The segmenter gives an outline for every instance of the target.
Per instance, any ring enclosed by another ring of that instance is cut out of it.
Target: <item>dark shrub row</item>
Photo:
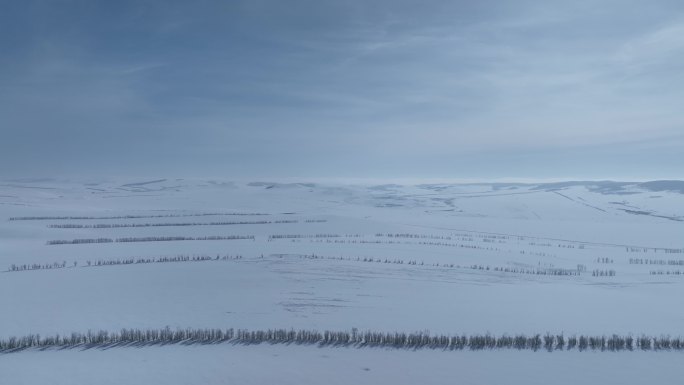
[[[58,224],[46,225],[50,228],[75,229],[87,228],[98,229],[123,228],[155,227],[176,227],[199,226],[214,226],[237,225],[247,225],[278,224],[298,223],[298,220],[279,220],[275,221],[239,221],[219,222],[197,223],[190,222],[180,223],[150,223],[106,224],[83,225],[81,224]]]
[[[432,335],[428,332],[381,332],[371,331],[359,332],[356,328],[349,331],[331,331],[272,329],[265,330],[221,329],[182,329],[172,330],[167,327],[163,329],[123,329],[118,332],[101,331],[50,336],[41,336],[37,334],[0,339],[0,352],[9,352],[32,348],[42,348],[107,347],[132,345],[136,346],[162,344],[211,344],[222,343],[245,344],[295,344],[324,346],[373,347],[404,349],[479,350],[505,349],[558,351],[562,350],[597,351],[667,350],[684,350],[684,340],[680,338],[643,336],[639,337],[613,335],[609,336],[576,336],[566,337],[562,334],[538,334],[530,336],[524,334],[495,336],[490,334],[453,336],[449,335]]]
[[[118,238],[114,240],[109,238],[85,239],[63,240],[52,240],[47,242],[47,245],[81,244],[103,243],[122,242],[151,242],[174,241],[196,241],[219,240],[253,240],[256,238],[252,235],[232,235],[228,236],[215,236],[193,237],[176,236],[164,237],[130,237]]]
[[[45,264],[22,264],[20,265],[12,264],[6,272],[15,272],[31,270],[57,269],[65,268],[67,265],[65,261],[60,263],[56,262],[55,263]]]
[[[648,273],[651,275],[676,275],[678,276],[683,274],[682,271],[678,270],[674,270],[672,271],[668,270],[664,271],[660,270],[653,270]]]
[[[629,259],[629,264],[635,264],[658,265],[669,265],[684,266],[684,260],[672,260],[654,259],[632,258]]]
[[[204,255],[178,255],[176,256],[144,257],[134,257],[119,259],[93,260],[86,260],[83,267],[90,267],[109,266],[139,264],[164,263],[187,262],[218,261],[240,260],[244,257],[240,255],[218,255],[214,256]],[[45,270],[60,269],[70,267],[74,268],[78,266],[78,262],[74,262],[69,266],[65,261],[48,264],[24,264],[20,265],[12,264],[6,272],[15,272],[37,270]]]
[[[8,219],[11,221],[42,220],[103,220],[126,219],[158,218],[190,217],[219,216],[252,216],[271,215],[264,213],[242,213],[232,212],[230,213],[207,213],[185,214],[172,214],[150,215],[134,215],[112,216],[33,216],[11,217]]]
[[[240,236],[242,235],[230,235],[228,236],[214,236],[192,237],[177,236],[167,237],[131,237],[117,238],[115,242],[148,242],[171,241],[194,241],[217,240],[255,240],[253,235]]]
[[[213,257],[206,255],[196,255],[192,256],[186,255],[179,255],[177,256],[170,256],[146,258],[140,257],[134,258],[101,260],[91,261],[89,260],[85,262],[87,267],[92,267],[118,265],[142,264],[161,263],[192,262],[237,260],[242,259],[242,255],[234,255],[236,256],[226,255],[223,256],[217,255]]]
[[[431,239],[450,240],[453,238],[449,236],[430,235],[422,234],[398,233],[393,234],[389,233],[385,234],[383,233],[376,233],[375,236],[378,237],[399,238],[418,239]]]
[[[499,248],[491,246],[482,246],[478,244],[467,244],[447,242],[427,241],[419,241],[415,242],[411,241],[393,240],[384,240],[377,239],[373,240],[358,240],[360,241],[352,240],[347,241],[345,240],[335,240],[335,243],[343,243],[347,242],[351,243],[368,244],[408,244],[426,246],[435,246],[454,247],[466,249],[481,250],[497,251],[501,251]]]
[[[360,235],[351,235],[329,234],[278,234],[274,235],[269,235],[268,240],[277,239],[299,239],[320,238],[329,238],[352,237],[363,237]]]
[[[47,245],[53,245],[74,244],[82,244],[105,243],[111,243],[115,241],[110,238],[97,238],[95,239],[84,239],[62,240],[55,240],[47,241]]]
[[[355,257],[336,257],[322,256],[314,254],[308,255],[299,255],[300,258],[311,259],[317,259],[338,260],[362,262],[373,263],[396,264],[405,264],[415,266],[426,266],[439,267],[451,269],[465,269],[485,271],[490,271],[506,273],[552,276],[577,276],[581,275],[581,269],[544,268],[527,269],[514,267],[491,267],[488,265],[479,265],[475,264],[469,265],[463,265],[439,263],[426,264],[422,261],[411,260],[405,261],[402,259],[393,258]]]
[[[594,269],[596,270],[592,270],[592,276],[597,277],[611,277],[616,275],[616,274],[615,270],[604,270]]]

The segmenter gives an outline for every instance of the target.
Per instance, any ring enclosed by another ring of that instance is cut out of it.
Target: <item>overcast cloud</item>
[[[329,1],[315,0],[179,1],[9,0],[0,3],[0,177],[103,175],[266,177],[483,178],[580,178],[649,179],[684,178],[684,3],[677,1],[447,1],[433,0]]]

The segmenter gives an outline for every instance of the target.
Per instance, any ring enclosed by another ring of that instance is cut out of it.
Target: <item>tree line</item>
[[[596,259],[596,263],[607,264],[613,264],[614,262],[615,261],[611,258],[603,257],[599,257]]]
[[[216,222],[208,222],[203,223],[199,222],[169,223],[129,223],[123,224],[119,223],[109,224],[96,224],[92,225],[74,224],[55,224],[47,225],[48,228],[73,229],[99,229],[122,228],[158,227],[177,227],[200,226],[213,226],[236,225],[251,225],[274,224],[289,224],[298,223],[298,220],[278,220],[274,221],[238,221]]]
[[[188,262],[219,261],[240,260],[244,257],[240,255],[218,255],[214,256],[204,255],[178,255],[174,256],[146,257],[134,257],[113,259],[85,260],[83,267],[89,267],[112,266],[138,264],[165,263]],[[74,261],[71,265],[67,265],[66,261],[58,262],[46,264],[12,264],[5,272],[16,272],[38,270],[45,270],[60,269],[70,267],[74,268],[78,266],[78,262]]]
[[[669,265],[684,266],[684,260],[673,260],[655,259],[633,258],[629,258],[629,264],[635,264],[658,265]]]
[[[666,270],[667,271],[659,270],[653,270],[648,273],[651,275],[682,275],[682,271],[678,270],[672,270],[674,271]]]
[[[8,268],[7,272],[14,272],[32,270],[58,269],[66,268],[68,266],[64,260],[62,263],[58,262],[43,264],[34,263],[32,264],[13,264]]]
[[[616,275],[616,271],[611,269],[611,270],[594,269],[593,271],[592,269],[592,276],[597,277],[611,277]]]
[[[189,217],[218,216],[254,216],[271,215],[266,213],[256,213],[258,212],[248,213],[230,212],[228,213],[206,213],[184,214],[170,214],[148,215],[132,215],[110,216],[30,216],[10,217],[9,221],[45,220],[105,220],[128,219],[157,218]]]
[[[433,335],[426,331],[409,333],[399,332],[360,331],[355,328],[350,331],[275,329],[262,330],[232,329],[172,329],[167,327],[160,329],[124,329],[114,332],[102,330],[96,332],[90,331],[83,333],[75,332],[65,335],[43,336],[36,334],[0,339],[0,352],[6,353],[29,349],[93,347],[111,347],[180,344],[184,345],[229,343],[236,344],[292,344],[362,348],[367,347],[378,347],[396,349],[483,350],[503,349],[560,351],[567,350],[590,351],[618,351],[649,350],[663,351],[672,350],[679,351],[684,350],[684,339],[667,336],[654,337],[643,335],[639,337],[616,335],[589,336],[585,335],[566,337],[562,334],[504,335],[497,336],[490,334],[454,335],[437,334]]]
[[[161,263],[192,262],[217,261],[239,260],[243,258],[241,255],[225,255],[223,256],[217,255],[213,257],[208,255],[195,255],[191,256],[187,255],[179,255],[177,256],[169,256],[145,258],[142,257],[134,258],[99,260],[93,261],[88,260],[84,263],[86,267],[92,267],[118,265],[142,264]]]
[[[372,263],[395,264],[405,264],[413,266],[424,266],[439,267],[451,269],[465,269],[506,273],[552,276],[579,276],[583,270],[579,264],[577,269],[557,268],[530,268],[506,267],[483,265],[480,264],[462,265],[450,263],[430,263],[426,264],[424,261],[410,260],[406,261],[402,259],[396,258],[352,257],[338,257],[322,256],[314,254],[308,255],[299,255],[300,258],[309,259],[320,259],[329,260],[350,261]],[[286,254],[276,254],[275,256],[283,257]]]
[[[359,238],[364,236],[358,234],[356,235],[327,234],[276,234],[274,235],[269,235],[267,240],[278,239],[298,239],[321,238],[335,238],[348,237]]]
[[[53,240],[45,242],[48,245],[63,245],[67,244],[71,245],[80,244],[105,243],[120,242],[118,243],[133,242],[152,242],[175,241],[196,241],[219,240],[253,240],[256,238],[252,235],[230,235],[228,236],[207,236],[197,237],[175,236],[167,236],[163,237],[159,236],[153,237],[126,237],[113,239],[109,238],[84,239],[62,240]]]

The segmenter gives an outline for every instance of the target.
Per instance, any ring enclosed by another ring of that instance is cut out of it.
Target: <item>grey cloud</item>
[[[471,172],[497,177],[534,176],[554,164],[565,173],[582,177],[591,163],[605,162],[604,174],[629,174],[638,165],[642,173],[681,170],[684,162],[671,144],[684,141],[679,103],[684,96],[679,67],[683,54],[681,4],[669,1],[640,2],[634,1],[381,1],[359,2],[331,1],[142,1],[64,1],[3,4],[0,21],[7,33],[0,34],[0,48],[9,53],[0,57],[0,162],[13,164],[12,171],[4,167],[0,175],[15,173],[172,172],[316,176],[413,177],[434,172],[453,174],[432,176],[459,177],[465,170],[444,166],[473,159]],[[591,157],[571,168],[567,159],[584,153]],[[658,157],[641,156],[647,151],[659,152]]]

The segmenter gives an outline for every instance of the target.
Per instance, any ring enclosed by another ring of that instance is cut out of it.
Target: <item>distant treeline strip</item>
[[[231,235],[227,236],[215,236],[193,237],[176,236],[164,237],[129,237],[112,239],[108,238],[83,239],[63,240],[55,240],[47,241],[47,245],[64,245],[104,243],[111,243],[115,242],[119,243],[132,242],[152,242],[175,241],[196,241],[219,240],[253,240],[256,238],[252,235]]]
[[[301,259],[326,260],[346,261],[372,263],[377,263],[419,266],[438,267],[449,269],[465,269],[485,271],[490,271],[502,273],[507,273],[550,276],[580,276],[582,271],[581,265],[578,265],[577,269],[557,268],[531,268],[509,267],[482,265],[481,264],[461,265],[450,263],[425,263],[424,261],[410,260],[406,261],[398,258],[391,259],[387,258],[359,257],[341,257],[322,256],[314,254],[299,255],[294,254]],[[291,254],[271,254],[273,256],[283,258]],[[604,271],[600,276],[604,276],[608,276],[608,272]],[[599,276],[598,271],[595,272],[594,276]],[[611,276],[615,275],[614,271]]]
[[[219,216],[254,216],[271,215],[266,213],[245,213],[231,212],[229,213],[207,213],[185,214],[171,214],[149,215],[134,215],[112,216],[33,216],[11,217],[8,219],[12,221],[43,220],[103,220],[126,219],[158,218],[190,217]]]
[[[164,263],[191,262],[216,261],[241,260],[243,257],[240,255],[218,255],[214,256],[204,255],[177,255],[175,256],[145,257],[132,257],[121,259],[114,259],[86,260],[84,267],[116,266],[121,265],[141,264]],[[76,261],[69,265],[65,261],[60,263],[59,262],[43,264],[13,264],[4,272],[15,272],[39,270],[46,270],[61,269],[69,267],[77,268],[78,264]]]
[[[335,238],[361,238],[364,236],[360,234],[343,234],[345,235],[339,234],[276,234],[274,235],[269,235],[268,238],[269,240],[276,239],[306,239]]]
[[[195,223],[191,222],[179,223],[148,223],[106,224],[95,224],[91,225],[73,224],[58,224],[46,225],[50,228],[73,229],[91,228],[96,229],[125,228],[154,227],[171,227],[200,226],[213,226],[236,225],[250,225],[273,224],[287,224],[298,223],[298,220],[278,220],[274,221],[235,221],[221,222]]]
[[[511,349],[536,351],[545,350],[550,352],[567,350],[590,351],[631,351],[635,350],[678,351],[684,350],[684,340],[680,338],[643,336],[636,337],[613,334],[609,336],[588,336],[584,335],[567,337],[562,334],[528,335],[523,334],[494,336],[490,334],[458,335],[432,335],[428,332],[416,332],[412,333],[367,331],[361,332],[356,329],[349,331],[332,331],[273,329],[264,330],[224,329],[181,329],[173,330],[167,327],[162,329],[123,329],[117,332],[101,331],[74,332],[68,335],[42,336],[36,334],[0,339],[0,352],[7,353],[30,349],[67,348],[102,348],[175,344],[187,345],[228,343],[233,344],[289,344],[360,348],[371,347],[399,349],[479,350]]]
[[[678,259],[680,260],[673,260],[655,259],[633,258],[629,258],[629,264],[634,264],[657,265],[669,265],[684,266],[684,260]]]

